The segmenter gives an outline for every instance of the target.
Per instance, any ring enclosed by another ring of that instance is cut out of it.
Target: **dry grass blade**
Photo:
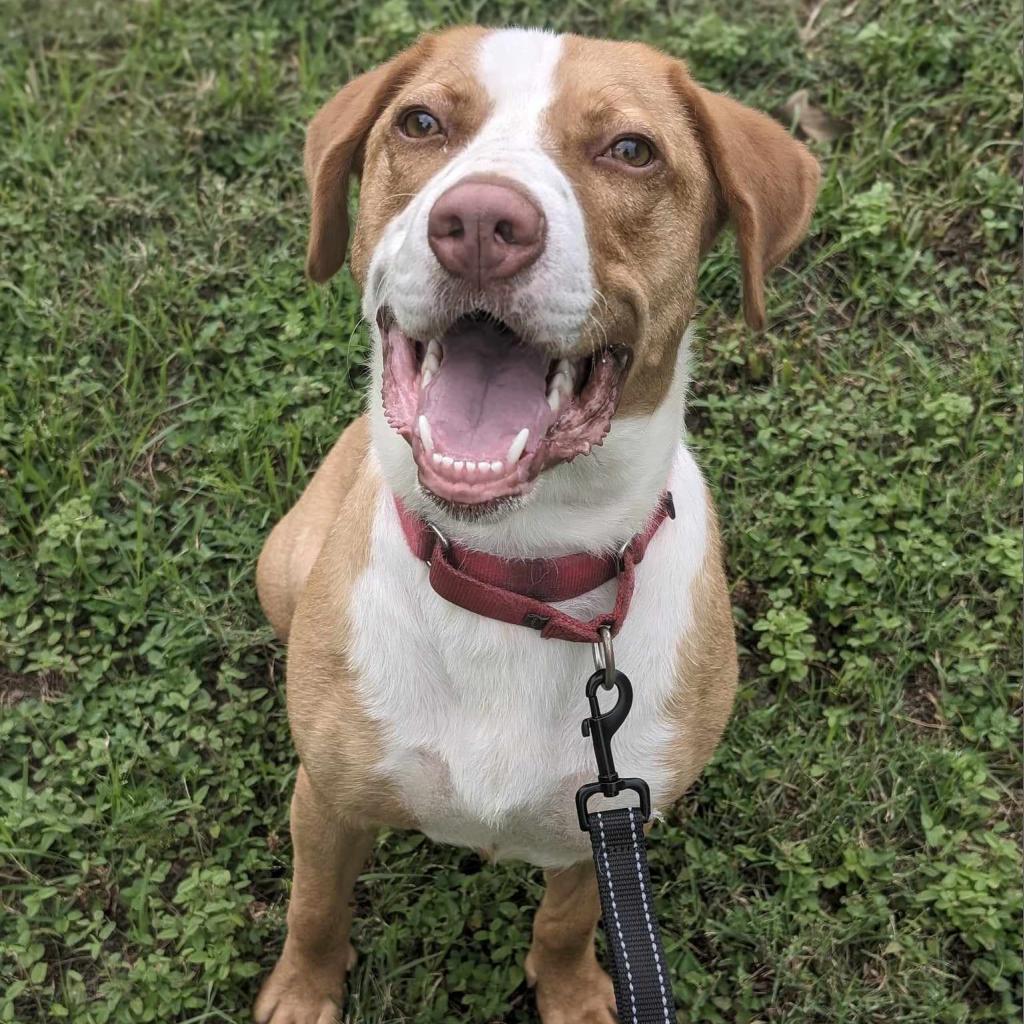
[[[795,129],[798,136],[820,143],[830,143],[848,133],[852,126],[847,122],[832,116],[826,111],[812,103],[807,89],[800,89],[793,93],[789,98],[776,112],[775,116],[786,125]]]

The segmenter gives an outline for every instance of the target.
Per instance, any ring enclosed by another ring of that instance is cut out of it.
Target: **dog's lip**
[[[544,470],[590,452],[594,446],[600,445],[609,430],[632,359],[632,350],[622,345],[566,355],[559,353],[550,361],[553,367],[559,358],[586,362],[587,375],[574,395],[556,412],[543,418],[546,425],[541,437],[531,437],[522,454],[498,466],[479,464],[479,475],[470,476],[468,459],[461,464],[449,457],[442,463],[428,430],[426,444],[419,421],[423,419],[420,409],[426,385],[420,388],[424,343],[402,329],[390,307],[381,306],[375,316],[382,340],[384,364],[383,398],[386,420],[411,446],[421,486],[444,503],[481,511],[499,505],[502,500],[524,496]],[[502,323],[498,328],[491,322],[489,330],[499,332],[501,338],[512,335],[509,345],[525,353],[520,359],[548,358],[549,348],[524,342],[522,337]],[[466,316],[459,317],[442,337],[443,342]]]

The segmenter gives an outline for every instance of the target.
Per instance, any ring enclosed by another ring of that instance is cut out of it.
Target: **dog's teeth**
[[[464,462],[459,460],[455,460],[452,465],[453,469],[457,472],[461,472],[464,467]]]
[[[443,464],[446,468],[452,468],[454,461],[451,456],[443,456],[441,460]]]
[[[435,465],[439,465],[442,461],[442,457],[440,453],[434,452],[432,455],[432,460]]]
[[[503,462],[499,461],[494,461],[490,463],[490,467],[491,471],[496,473],[502,471],[504,466]]]
[[[433,444],[429,422],[425,415],[420,415],[418,422],[419,434],[424,447],[428,451],[433,451]]]
[[[472,473],[476,472],[477,466],[477,462],[468,460],[465,462],[465,466],[467,473]]]
[[[547,399],[549,406],[553,412],[558,413],[563,399],[568,400],[572,397],[573,383],[572,372],[566,360],[560,360],[556,367],[556,371],[551,380],[548,387]]]
[[[574,376],[574,372],[572,364],[569,360],[564,358],[559,360],[556,366],[556,373],[564,373],[568,380],[573,380]]]
[[[478,470],[483,473],[486,473],[490,471],[490,463],[486,461],[480,461],[477,465]]]
[[[439,370],[442,356],[442,351],[440,345],[436,340],[432,340],[428,344],[421,367],[421,388],[425,388],[436,374]]]
[[[511,444],[507,454],[507,461],[511,464],[517,463],[523,452],[529,437],[529,428],[523,428],[519,432]]]

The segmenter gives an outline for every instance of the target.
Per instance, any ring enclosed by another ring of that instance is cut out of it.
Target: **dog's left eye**
[[[653,161],[655,153],[652,144],[640,136],[624,136],[615,141],[606,152],[607,156],[636,168],[645,167]]]
[[[400,129],[404,135],[414,139],[424,138],[441,133],[441,126],[438,120],[428,111],[421,109],[417,109],[407,112],[400,121]]]

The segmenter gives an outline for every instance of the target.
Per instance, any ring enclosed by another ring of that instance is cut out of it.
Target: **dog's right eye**
[[[409,138],[418,139],[440,134],[442,130],[439,122],[435,116],[423,109],[415,109],[405,113],[400,120],[399,125],[401,132]]]

